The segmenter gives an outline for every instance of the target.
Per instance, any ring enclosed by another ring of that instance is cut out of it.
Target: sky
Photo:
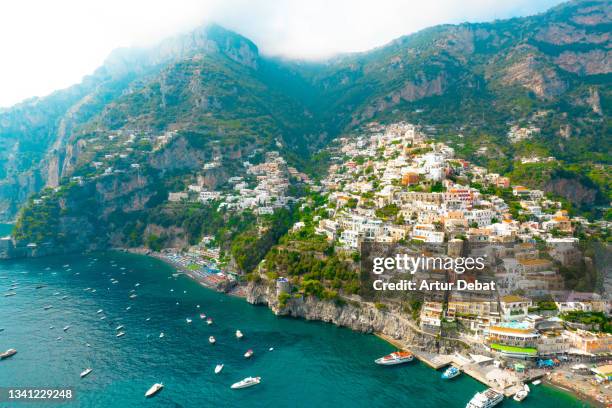
[[[3,0],[0,5],[0,107],[7,107],[32,96],[43,96],[76,83],[99,67],[114,48],[151,45],[168,36],[187,31],[207,22],[214,22],[240,33],[256,43],[262,54],[307,59],[321,59],[340,52],[364,51],[384,44],[398,37],[431,26],[444,23],[479,22],[538,13],[558,4],[559,0],[199,0]]]

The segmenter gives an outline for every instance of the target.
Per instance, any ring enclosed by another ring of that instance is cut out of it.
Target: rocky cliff
[[[422,332],[418,328],[417,324],[404,314],[397,312],[380,310],[370,303],[350,301],[342,304],[334,301],[321,300],[311,296],[307,297],[291,297],[284,306],[279,304],[275,285],[262,280],[258,282],[250,282],[247,288],[247,301],[252,304],[265,304],[277,315],[321,321],[330,323],[364,333],[376,333],[385,335],[413,348],[431,352],[449,353],[467,348],[466,344],[457,340],[443,338]]]

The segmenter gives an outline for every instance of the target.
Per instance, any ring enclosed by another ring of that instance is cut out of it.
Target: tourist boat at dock
[[[532,385],[536,385],[536,386],[541,384],[541,379],[540,381],[539,379],[534,381],[533,380]]]
[[[210,336],[209,339],[209,343],[211,344],[215,344],[216,342],[216,340],[214,336]]]
[[[466,406],[466,408],[490,408],[502,402],[504,398],[503,394],[500,393],[491,388],[484,391],[476,393]]]
[[[155,384],[149,388],[145,394],[145,398],[146,396],[148,398],[153,396],[163,389],[163,387],[164,387],[162,383],[157,383]]]
[[[254,352],[252,349],[249,349],[244,355],[245,358],[249,358],[253,356]]]
[[[456,367],[452,366],[447,369],[444,372],[441,377],[443,379],[451,379],[456,377],[461,374],[461,371]]]
[[[395,365],[410,362],[414,360],[414,356],[411,352],[405,351],[398,351],[389,354],[385,356],[379,358],[375,360],[375,363],[381,365]]]
[[[12,348],[5,351],[5,352],[0,354],[0,360],[8,358],[16,354],[17,352],[17,350]]]
[[[244,379],[231,385],[231,389],[240,389],[250,387],[259,384],[261,381],[261,377],[248,377]]]
[[[219,374],[223,369],[224,368],[224,364],[218,364],[217,366],[216,364],[215,371],[214,369],[215,374]]]
[[[243,333],[239,330],[236,330],[235,335],[237,339],[240,339],[244,337]]]
[[[92,368],[89,368],[85,369],[82,373],[81,371],[80,378],[82,378],[86,376],[92,372],[93,370]]]

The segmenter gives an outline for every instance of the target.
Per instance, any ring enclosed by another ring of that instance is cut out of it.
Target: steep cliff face
[[[247,288],[247,301],[252,304],[265,304],[277,315],[289,316],[309,320],[323,321],[364,333],[377,333],[386,335],[408,345],[422,350],[449,353],[466,348],[464,343],[450,339],[441,338],[421,332],[417,327],[416,323],[400,313],[378,310],[372,304],[364,303],[348,303],[340,305],[335,302],[320,300],[314,297],[296,298],[289,299],[284,307],[278,304],[275,286],[264,282],[250,282]]]

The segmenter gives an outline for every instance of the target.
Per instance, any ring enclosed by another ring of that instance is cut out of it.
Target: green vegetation
[[[572,311],[568,311],[570,312],[565,312],[560,315],[560,318],[566,321],[571,322],[578,323],[586,325],[591,326],[596,330],[608,333],[612,333],[612,324],[610,319],[602,312],[594,312]]]

